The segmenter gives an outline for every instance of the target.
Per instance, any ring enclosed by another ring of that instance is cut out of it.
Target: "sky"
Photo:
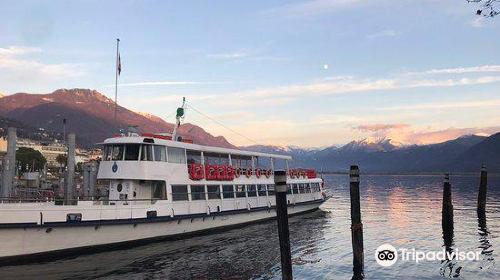
[[[0,8],[0,92],[4,94],[26,93],[49,93],[60,88],[91,88],[114,99],[116,38],[120,38],[121,74],[119,78],[118,103],[132,110],[151,113],[173,123],[175,110],[186,96],[188,104],[184,121],[199,125],[214,135],[222,135],[236,145],[268,144],[319,147],[344,144],[352,140],[368,137],[389,137],[400,142],[424,144],[441,142],[467,134],[490,134],[500,131],[500,36],[500,17],[486,18],[474,15],[479,5],[462,0],[402,0],[204,1],[103,0],[27,1],[19,0],[4,2]]]

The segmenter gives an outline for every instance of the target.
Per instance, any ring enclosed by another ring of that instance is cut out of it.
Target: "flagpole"
[[[117,38],[117,43],[116,58],[115,77],[115,93],[114,120],[114,134],[118,133],[117,132],[117,87],[118,79],[119,55],[119,45],[120,39]]]

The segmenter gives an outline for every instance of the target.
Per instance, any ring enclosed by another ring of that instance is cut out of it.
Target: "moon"
[[[330,67],[329,66],[328,64],[324,64],[323,67],[324,70],[326,70]]]

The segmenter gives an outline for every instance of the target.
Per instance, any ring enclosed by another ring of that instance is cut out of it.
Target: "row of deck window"
[[[116,144],[114,145],[105,145],[103,151],[103,161],[152,161],[185,164],[202,164],[202,156],[204,164],[221,165],[230,165],[244,169],[250,169],[254,168],[265,169],[270,169],[273,167],[276,169],[282,169],[286,168],[285,160],[273,159],[273,163],[270,157],[262,157],[243,155],[238,155],[208,152],[203,152],[174,147],[168,147],[160,145],[144,144]]]
[[[188,185],[172,185],[172,201],[188,201],[190,196],[192,201],[211,199],[221,199],[221,197],[225,199],[253,197],[258,197],[275,196],[275,186],[271,184],[245,185],[238,184],[236,185],[189,185],[190,191],[188,193]],[[287,189],[287,194],[298,194],[319,192],[321,191],[321,187],[319,183],[300,183],[298,184],[288,184]]]

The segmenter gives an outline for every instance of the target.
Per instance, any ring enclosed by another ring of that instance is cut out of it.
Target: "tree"
[[[59,164],[61,167],[66,165],[67,159],[67,158],[66,154],[59,154],[58,156],[57,154],[56,160]]]
[[[20,165],[22,173],[31,170],[33,171],[43,169],[44,166],[46,162],[45,158],[40,152],[33,149],[32,148],[20,147],[16,152],[16,159]]]
[[[499,14],[500,12],[500,0],[466,0],[467,2],[472,3],[480,3],[482,7],[482,9],[478,9],[476,13],[479,16],[489,17],[493,17]]]

